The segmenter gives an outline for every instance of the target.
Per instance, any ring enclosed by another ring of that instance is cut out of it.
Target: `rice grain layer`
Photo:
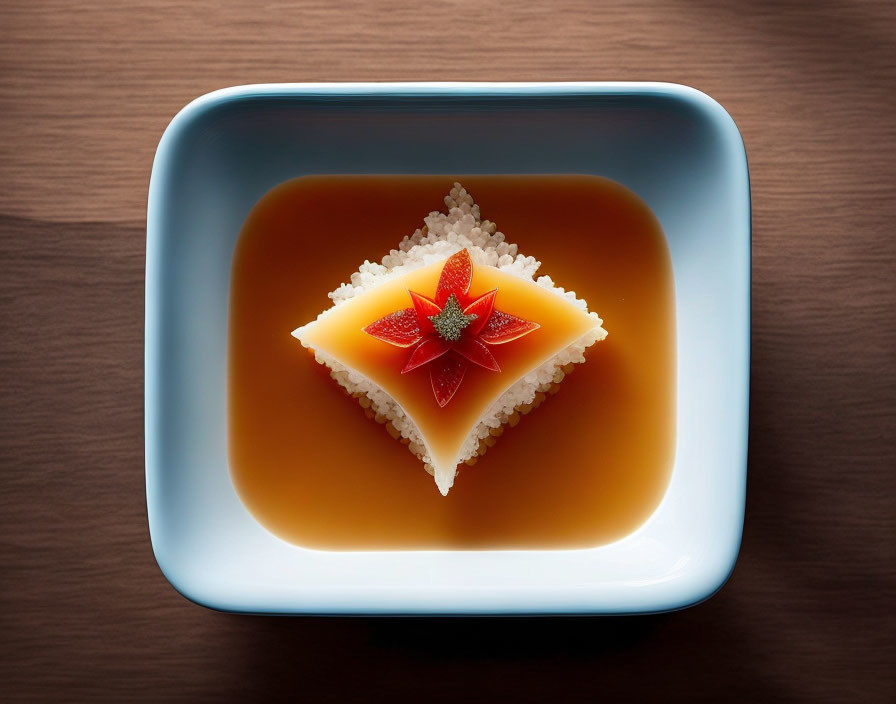
[[[595,326],[579,339],[518,380],[496,399],[475,425],[460,450],[458,464],[473,465],[496,441],[506,426],[514,427],[521,417],[542,403],[549,394],[556,393],[562,380],[579,364],[585,362],[585,350],[608,335],[598,314],[588,311],[586,302],[555,284],[549,276],[535,276],[542,262],[519,253],[517,245],[508,242],[493,222],[481,219],[479,206],[458,182],[444,199],[447,212],[434,211],[424,218],[424,227],[407,236],[377,264],[366,260],[351,277],[328,295],[335,308],[391,279],[418,268],[442,261],[464,248],[469,251],[474,266],[490,266],[536,284],[561,297],[593,318]],[[332,378],[360,403],[369,417],[385,425],[388,431],[422,461],[427,472],[434,475],[440,492],[445,496],[453,484],[456,472],[435,472],[421,434],[411,419],[389,394],[367,378],[320,351],[314,351],[315,361],[330,368]],[[300,328],[292,333],[306,346]]]

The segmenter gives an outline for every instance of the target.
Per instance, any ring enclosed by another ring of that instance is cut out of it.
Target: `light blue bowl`
[[[741,538],[745,494],[750,338],[750,205],[747,163],[740,134],[725,109],[697,90],[671,84],[607,83],[521,84],[295,84],[236,87],[206,95],[189,104],[171,122],[158,146],[150,183],[147,226],[145,408],[147,502],[152,545],[161,570],[179,592],[198,603],[223,610],[283,613],[627,613],[664,611],[696,604],[719,589],[733,569]],[[363,552],[325,552],[293,546],[268,533],[248,514],[230,482],[226,446],[226,344],[230,265],[237,234],[250,208],[274,185],[299,175],[327,173],[582,173],[613,178],[638,194],[659,218],[668,240],[674,270],[677,320],[677,452],[669,490],[652,517],[634,533],[610,545],[584,550]]]

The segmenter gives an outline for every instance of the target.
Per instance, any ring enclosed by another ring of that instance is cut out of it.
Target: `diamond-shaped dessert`
[[[489,220],[481,221],[479,207],[457,182],[445,199],[448,213],[430,212],[424,227],[407,237],[378,264],[365,261],[348,283],[329,294],[335,305],[291,333],[314,353],[316,361],[329,367],[333,378],[421,460],[444,496],[453,485],[460,463],[473,464],[502,433],[505,425],[513,425],[554,391],[575,365],[585,361],[584,350],[607,336],[600,319],[575,293],[556,286],[548,276],[534,277],[541,263],[520,253]]]

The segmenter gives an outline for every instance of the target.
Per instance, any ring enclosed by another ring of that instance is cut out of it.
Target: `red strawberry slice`
[[[469,294],[473,272],[469,250],[463,249],[447,259],[443,265],[434,299],[408,290],[413,306],[383,317],[365,328],[365,332],[385,342],[401,347],[414,347],[401,374],[428,364],[432,389],[439,406],[444,407],[456,393],[471,362],[490,371],[501,372],[500,366],[489,347],[513,341],[539,328],[538,324],[495,309],[497,289],[488,292],[471,301]],[[462,319],[453,301],[450,310],[442,311],[453,294],[463,313],[474,318]],[[445,316],[437,321],[449,326],[438,333],[431,319],[444,312]]]
[[[469,364],[466,360],[454,354],[445,354],[432,362],[429,367],[431,385],[436,399],[440,407],[444,407],[453,397],[461,384]]]
[[[471,285],[473,269],[469,253],[465,248],[446,260],[437,287],[435,302],[441,309],[453,292],[462,306],[465,302],[467,293]]]
[[[540,325],[497,310],[495,310],[479,334],[479,338],[484,342],[492,345],[503,344],[519,338],[539,328]]]
[[[449,348],[449,344],[438,336],[431,335],[424,338],[422,342],[415,348],[407,362],[401,373],[404,374],[445,354]]]
[[[477,298],[463,310],[464,315],[469,315],[474,314],[478,317],[466,328],[466,334],[473,336],[477,335],[487,323],[494,309],[496,294],[497,296],[497,288]]]
[[[424,336],[435,332],[433,325],[428,317],[438,315],[441,309],[436,303],[425,297],[415,292],[407,290],[413,302],[417,317],[417,321],[421,332]]]
[[[420,341],[422,336],[416,313],[414,308],[406,308],[385,316],[364,328],[364,332],[385,342],[400,347],[408,347]]]
[[[500,366],[487,346],[477,339],[472,337],[462,337],[454,346],[454,350],[471,362],[491,371],[500,371]]]

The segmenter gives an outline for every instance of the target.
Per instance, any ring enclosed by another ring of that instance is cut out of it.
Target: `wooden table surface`
[[[112,2],[108,0],[5,0],[0,6],[0,460],[0,688],[11,701],[220,701],[228,699],[491,701],[553,700],[896,702],[894,608],[896,425],[896,227],[896,10],[890,2],[740,2],[711,0],[504,2],[493,0],[354,2]],[[753,202],[753,359],[748,502],[742,552],[732,579],[716,597],[694,609],[660,616],[604,619],[286,619],[224,615],[193,606],[171,589],[155,564],[148,539],[143,480],[143,292],[145,201],[153,150],[170,117],[191,98],[216,88],[257,81],[444,80],[663,80],[693,85],[721,101],[740,126],[750,159]]]

